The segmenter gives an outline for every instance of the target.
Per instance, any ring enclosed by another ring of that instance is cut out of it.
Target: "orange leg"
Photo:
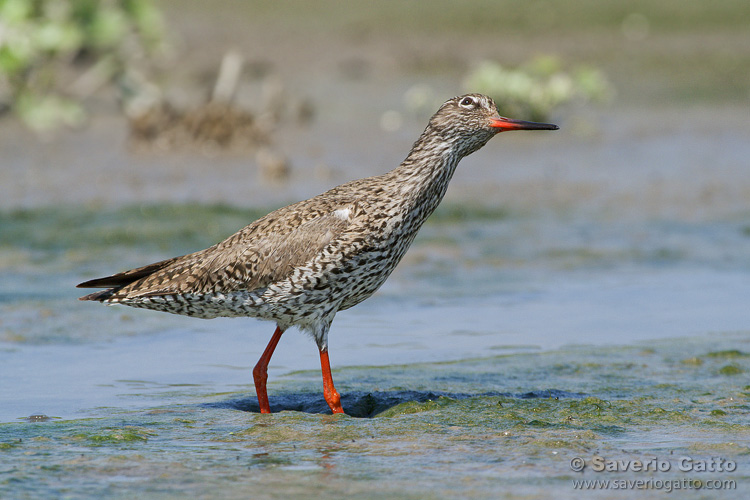
[[[320,350],[320,356],[324,387],[324,397],[329,406],[334,414],[339,413],[344,413],[340,400],[340,396],[334,386],[331,373],[330,364],[327,350]]]
[[[277,327],[270,341],[261,357],[253,370],[253,376],[254,380],[261,413],[271,413],[266,388],[267,376],[267,368],[275,349],[284,331]]]

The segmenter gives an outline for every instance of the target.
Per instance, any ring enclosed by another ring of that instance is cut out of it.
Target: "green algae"
[[[744,371],[741,367],[736,364],[730,364],[721,367],[717,372],[722,375],[732,376],[744,373]]]
[[[448,397],[442,396],[435,400],[429,400],[423,403],[411,402],[403,403],[381,413],[376,416],[379,417],[392,417],[398,415],[410,414],[417,413],[445,408],[450,405],[456,403],[456,401]]]
[[[709,358],[739,358],[746,357],[750,356],[750,354],[741,351],[736,349],[727,349],[729,350],[716,351],[708,352],[705,356]]]
[[[20,441],[4,442],[0,442],[0,451],[5,451],[10,450],[20,445],[22,441],[18,440]]]
[[[155,432],[147,429],[130,426],[122,428],[104,428],[102,432],[90,433],[82,433],[73,435],[72,439],[86,441],[91,445],[100,445],[116,443],[139,442],[146,442],[150,436],[155,435]]]

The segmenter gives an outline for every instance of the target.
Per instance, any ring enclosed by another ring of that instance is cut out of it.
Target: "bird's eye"
[[[476,104],[475,100],[471,97],[465,97],[460,101],[460,105],[463,107],[471,107],[475,105]]]

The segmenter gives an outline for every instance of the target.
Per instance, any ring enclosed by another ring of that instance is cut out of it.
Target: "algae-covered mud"
[[[737,498],[745,493],[750,476],[750,392],[746,375],[750,370],[750,343],[745,335],[724,334],[702,339],[681,339],[607,348],[571,348],[443,363],[425,363],[388,367],[352,367],[334,371],[352,415],[334,416],[318,413],[326,405],[309,382],[318,371],[292,373],[277,382],[272,401],[279,413],[264,416],[253,411],[256,402],[245,392],[197,395],[186,389],[163,394],[149,407],[136,410],[101,409],[97,418],[42,421],[35,419],[0,425],[0,494],[5,498],[180,498],[311,498],[550,498],[579,498],[585,481],[609,482],[612,486],[585,493],[609,498],[626,480],[642,486],[620,489],[621,498],[641,498],[679,489],[680,498]]]

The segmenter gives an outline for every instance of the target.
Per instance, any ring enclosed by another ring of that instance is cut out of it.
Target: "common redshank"
[[[79,299],[149,309],[202,318],[249,316],[276,322],[276,330],[252,372],[261,413],[271,413],[266,387],[268,364],[284,331],[294,325],[314,338],[319,350],[325,399],[333,413],[343,413],[339,395],[333,384],[328,354],[328,332],[336,313],[354,306],[372,295],[384,282],[404,255],[424,222],[439,204],[460,160],[484,146],[496,133],[512,130],[556,130],[557,125],[516,120],[500,116],[492,99],[480,94],[467,94],[447,100],[433,116],[401,165],[385,174],[345,183],[313,198],[281,208],[257,220],[223,241],[207,249],[79,284],[83,288],[107,288]]]

